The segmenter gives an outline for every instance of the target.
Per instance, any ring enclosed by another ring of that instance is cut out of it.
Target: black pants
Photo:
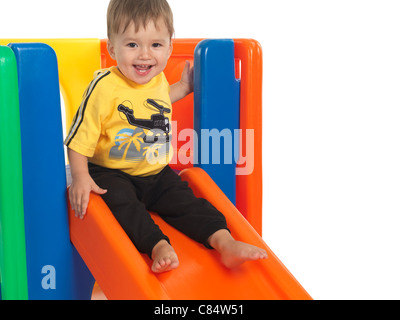
[[[96,184],[100,187],[108,190],[102,197],[119,223],[140,252],[148,254],[151,259],[152,249],[160,240],[164,239],[170,242],[153,220],[147,210],[158,213],[160,217],[172,226],[194,240],[210,248],[207,240],[213,233],[221,229],[227,229],[225,217],[213,206],[206,199],[196,198],[186,182],[182,181],[180,177],[168,166],[156,175],[145,177],[138,177],[129,175],[121,171],[102,167],[89,163],[89,172]]]

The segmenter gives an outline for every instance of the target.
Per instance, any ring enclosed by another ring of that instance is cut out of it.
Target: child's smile
[[[135,68],[137,73],[142,76],[145,76],[150,73],[151,69],[155,66],[151,65],[134,65],[134,69]]]

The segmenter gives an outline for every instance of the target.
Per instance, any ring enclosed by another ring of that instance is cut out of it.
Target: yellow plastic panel
[[[87,86],[93,78],[93,73],[100,68],[100,39],[0,39],[0,45],[6,45],[10,43],[33,42],[38,42],[50,45],[55,51],[58,59],[59,71],[60,85],[64,100],[66,116],[65,117],[67,131],[69,128],[73,117],[81,102],[83,94]]]

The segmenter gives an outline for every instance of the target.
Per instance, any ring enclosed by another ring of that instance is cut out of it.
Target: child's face
[[[121,72],[124,76],[138,84],[146,84],[154,77],[162,72],[165,68],[172,51],[172,45],[170,35],[164,22],[159,20],[157,29],[153,21],[150,21],[145,28],[141,27],[136,33],[134,23],[131,23],[124,33],[120,33],[113,36],[108,42],[108,49],[112,58],[117,61],[118,67]]]

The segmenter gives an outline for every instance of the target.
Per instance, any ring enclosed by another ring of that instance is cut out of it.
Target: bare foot
[[[161,241],[157,243],[154,247],[152,251],[152,256],[153,264],[151,268],[153,272],[158,273],[166,272],[176,268],[179,266],[179,261],[177,256],[172,246],[165,240],[161,240]]]
[[[268,256],[265,250],[255,246],[235,240],[230,234],[227,230],[219,230],[212,235],[209,239],[209,244],[218,251],[221,255],[221,260],[224,265],[229,268],[233,268],[247,261],[257,260],[262,259],[266,259]]]

